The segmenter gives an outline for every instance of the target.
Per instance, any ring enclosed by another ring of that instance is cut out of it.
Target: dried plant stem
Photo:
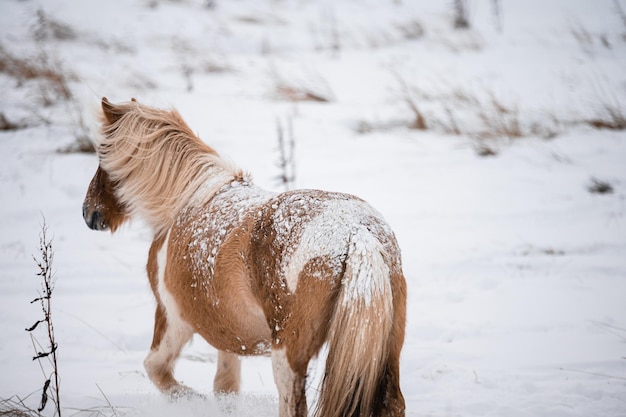
[[[422,130],[427,130],[428,128],[425,117],[419,108],[416,100],[413,93],[412,88],[404,78],[396,71],[392,71],[392,72],[400,86],[401,90],[402,97],[405,102],[414,115],[416,117],[409,127],[413,129]]]
[[[278,119],[276,123],[277,127],[279,158],[277,164],[281,171],[281,173],[278,177],[280,183],[284,186],[286,191],[288,191],[292,189],[295,182],[296,171],[295,156],[295,141],[293,131],[293,125],[291,117],[287,118],[287,138],[285,138],[285,134],[282,123]]]
[[[41,323],[45,323],[49,345],[49,350],[40,349],[35,349],[36,354],[32,360],[38,360],[41,366],[41,359],[46,358],[50,360],[53,369],[50,377],[46,379],[43,387],[41,401],[38,411],[41,412],[46,406],[48,399],[48,391],[52,390],[51,398],[55,404],[57,416],[61,417],[61,410],[59,390],[60,389],[57,356],[57,351],[58,345],[55,339],[54,328],[52,318],[52,297],[55,281],[52,266],[54,256],[52,244],[52,240],[48,238],[47,233],[48,228],[44,220],[41,228],[40,239],[40,259],[33,258],[39,270],[36,275],[41,277],[43,294],[31,301],[31,304],[37,302],[41,304],[43,315],[43,319],[37,321],[29,328],[25,331],[33,332]]]
[[[468,7],[467,0],[454,0],[453,6],[454,10],[454,29],[468,29],[470,26],[468,15]]]

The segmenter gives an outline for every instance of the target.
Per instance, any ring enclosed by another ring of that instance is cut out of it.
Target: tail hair
[[[328,355],[319,399],[315,413],[315,417],[368,417],[377,415],[382,402],[381,391],[384,381],[389,351],[389,340],[393,324],[393,297],[390,280],[390,270],[385,260],[384,249],[378,240],[365,227],[360,227],[351,236],[341,288],[333,315],[329,325],[328,342]]]

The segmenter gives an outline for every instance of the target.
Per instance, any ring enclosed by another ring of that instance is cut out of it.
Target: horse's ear
[[[124,111],[121,110],[120,107],[110,103],[106,97],[102,97],[102,108],[105,120],[109,124],[113,124],[118,120],[124,115]]]

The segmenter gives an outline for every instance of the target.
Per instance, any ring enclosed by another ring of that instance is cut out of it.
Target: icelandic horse
[[[174,364],[184,346],[196,332],[219,351],[214,387],[215,393],[237,393],[240,385],[240,356],[270,354],[279,397],[279,417],[307,417],[305,385],[309,361],[327,344],[325,370],[314,415],[321,417],[404,417],[406,404],[400,388],[399,361],[404,338],[406,309],[406,285],[401,266],[400,252],[394,234],[378,212],[361,199],[350,195],[310,189],[274,194],[254,186],[249,176],[221,157],[193,133],[175,110],[167,111],[140,104],[135,100],[117,105],[102,98],[101,134],[96,147],[100,165],[88,188],[83,207],[83,217],[90,229],[114,231],[128,219],[138,215],[147,222],[154,234],[147,261],[147,273],[156,302],[153,342],[144,364],[150,379],[161,391],[174,396],[194,393],[191,389],[177,382],[173,376]]]

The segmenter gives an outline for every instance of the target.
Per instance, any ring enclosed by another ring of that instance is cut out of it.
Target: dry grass
[[[479,95],[461,87],[447,88],[441,92],[433,91],[428,92],[418,88],[415,84],[409,82],[395,71],[391,71],[399,86],[398,93],[400,99],[408,108],[414,117],[402,126],[414,129],[439,131],[447,134],[471,137],[473,147],[479,156],[492,156],[497,154],[500,147],[525,137],[538,137],[544,139],[553,139],[569,124],[562,121],[554,113],[547,110],[536,112],[523,111],[515,102],[505,100],[493,92],[484,91]],[[597,127],[614,128],[621,127],[625,119],[618,106],[606,107],[602,117],[598,117],[592,121]],[[398,128],[400,124],[390,122],[376,123],[368,121],[359,121],[355,127],[356,132],[361,134],[377,131]]]
[[[15,417],[41,417],[41,414],[35,410],[25,405],[22,399],[14,396],[10,398],[0,400],[0,416]]]
[[[37,20],[32,32],[33,36],[38,43],[40,52],[36,55],[29,56],[21,55],[11,51],[0,43],[0,73],[4,74],[14,80],[16,88],[26,90],[26,96],[33,98],[35,102],[28,104],[27,109],[35,117],[28,117],[21,120],[12,120],[6,115],[0,112],[0,131],[14,130],[24,128],[41,123],[51,125],[56,123],[41,111],[41,107],[55,106],[59,101],[70,107],[67,113],[77,115],[73,124],[76,142],[58,151],[66,153],[71,152],[95,152],[94,147],[89,139],[88,130],[82,120],[80,105],[75,101],[69,84],[76,79],[71,73],[63,70],[61,64],[46,53],[46,43],[52,41],[70,41],[76,39],[76,34],[69,26],[52,20],[40,10],[37,14]]]
[[[565,124],[554,112],[544,111],[542,115],[543,116],[542,120],[536,121],[530,124],[529,134],[548,140],[553,139],[559,135],[565,128]]]
[[[177,54],[181,73],[186,83],[187,89],[190,92],[194,90],[194,77],[198,74],[212,74],[232,72],[233,68],[224,57],[217,54],[199,49],[188,39],[176,35],[172,40],[172,48]]]
[[[302,76],[294,76],[287,78],[283,76],[274,68],[271,71],[271,76],[274,81],[275,94],[277,98],[294,102],[305,102],[303,101],[326,103],[334,100],[334,95],[327,81],[319,74],[310,72]]]
[[[522,130],[519,115],[519,111],[518,106],[506,105],[492,93],[489,100],[484,107],[480,109],[478,115],[483,125],[483,130],[477,134],[484,139],[494,139],[499,138],[516,139],[526,136]]]
[[[74,30],[68,25],[50,18],[43,10],[39,9],[37,12],[37,22],[33,34],[36,41],[57,40],[66,41],[75,40],[78,36]]]
[[[405,78],[396,71],[391,71],[399,84],[401,98],[413,114],[413,119],[409,124],[409,128],[420,130],[427,130],[429,127],[425,117],[418,104],[417,100],[417,96],[419,92],[415,86],[408,83]]]
[[[80,135],[76,137],[75,141],[68,145],[59,149],[58,148],[58,152],[63,154],[80,153],[84,153],[93,154],[96,152],[95,147],[91,139],[84,135]]]
[[[444,106],[444,110],[447,116],[448,120],[448,124],[444,127],[444,131],[448,134],[461,135],[463,131],[461,131],[455,115],[452,109],[448,106]]]
[[[470,27],[468,7],[467,0],[454,0],[453,4],[454,14],[454,18],[453,27],[456,29],[467,29]]]
[[[93,133],[90,129],[83,116],[82,107],[79,102],[73,101],[67,105],[67,113],[73,116],[72,124],[74,141],[68,145],[57,150],[57,152],[66,154],[73,153],[85,153],[94,154],[96,150],[94,145],[95,141],[91,139]]]
[[[474,95],[458,88],[448,93],[438,94],[428,94],[421,91],[414,85],[410,85],[402,76],[395,72],[393,73],[399,84],[401,97],[414,116],[409,124],[410,128],[419,130],[440,129],[447,134],[464,135],[480,139],[482,141],[504,139],[511,140],[527,136],[527,134],[522,127],[519,108],[515,105],[507,104],[491,92],[486,101],[482,101]],[[436,111],[431,111],[427,120],[420,103],[418,107],[418,97],[421,103],[432,105]],[[458,118],[457,113],[466,116],[464,121]],[[467,119],[477,122],[478,127],[474,126]]]
[[[481,127],[478,133],[471,135],[474,139],[474,148],[477,154],[482,157],[488,157],[497,155],[499,147],[505,144],[531,135],[544,129],[537,123],[535,123],[535,132],[524,128],[521,120],[519,107],[515,105],[506,104],[493,93],[491,93],[487,102],[481,103],[478,109],[478,117],[481,123]]]
[[[594,56],[598,49],[604,48],[609,50],[613,48],[610,36],[605,33],[592,33],[585,27],[580,22],[571,26],[570,32],[575,40],[576,40],[579,46],[584,53],[590,56]]]
[[[622,130],[626,129],[626,114],[624,109],[617,105],[609,104],[604,104],[597,113],[596,117],[585,120],[585,123],[595,128],[599,129]]]
[[[496,156],[498,153],[498,151],[494,145],[478,139],[473,145],[475,151],[478,156],[483,157],[487,157]]]
[[[280,168],[280,173],[276,178],[286,191],[290,191],[294,188],[296,177],[295,144],[295,139],[293,129],[293,119],[289,116],[286,121],[286,128],[284,128],[282,123],[278,118],[276,122],[277,130],[278,146],[279,158],[276,165]]]
[[[595,194],[610,194],[614,192],[614,188],[610,183],[596,178],[592,178],[590,185],[588,185],[587,189],[590,193]]]
[[[424,37],[425,33],[424,27],[418,19],[413,19],[396,25],[397,30],[401,33],[403,39],[408,40],[415,40]]]
[[[52,267],[54,256],[52,239],[47,236],[48,229],[44,219],[40,234],[40,258],[32,257],[39,270],[37,274],[41,279],[41,286],[42,290],[37,298],[33,299],[30,304],[39,303],[44,317],[25,330],[30,333],[34,348],[36,353],[32,360],[38,360],[46,379],[43,386],[40,405],[37,411],[41,413],[45,408],[49,399],[54,403],[55,416],[61,417],[59,374],[57,355],[58,345],[56,341],[52,317],[52,309],[53,293],[56,281]],[[44,324],[44,333],[47,337],[49,344],[47,348],[43,348],[37,341],[33,333],[38,329],[40,324]],[[52,369],[50,374],[44,373],[43,358],[47,361]]]
[[[24,127],[23,125],[9,120],[4,114],[5,113],[0,113],[0,131],[7,131],[16,130],[21,128]]]
[[[40,57],[34,60],[18,58],[12,55],[0,45],[0,72],[4,73],[22,82],[26,80],[37,79],[44,79],[59,87],[59,90],[65,98],[70,98],[71,94],[66,86],[66,77],[62,74],[45,65],[46,58]]]
[[[17,80],[19,86],[27,81],[34,80],[42,81],[41,87],[42,99],[44,105],[50,105],[55,102],[57,98],[68,100],[72,98],[72,94],[68,84],[68,81],[71,77],[61,71],[59,65],[52,64],[46,54],[42,52],[38,57],[28,59],[16,57],[7,51],[0,44],[0,72],[5,74]]]
[[[283,84],[278,84],[276,87],[276,92],[278,96],[286,100],[293,101],[304,101],[323,102],[327,102],[331,101],[330,98],[325,95],[307,88],[303,86],[298,86]]]

